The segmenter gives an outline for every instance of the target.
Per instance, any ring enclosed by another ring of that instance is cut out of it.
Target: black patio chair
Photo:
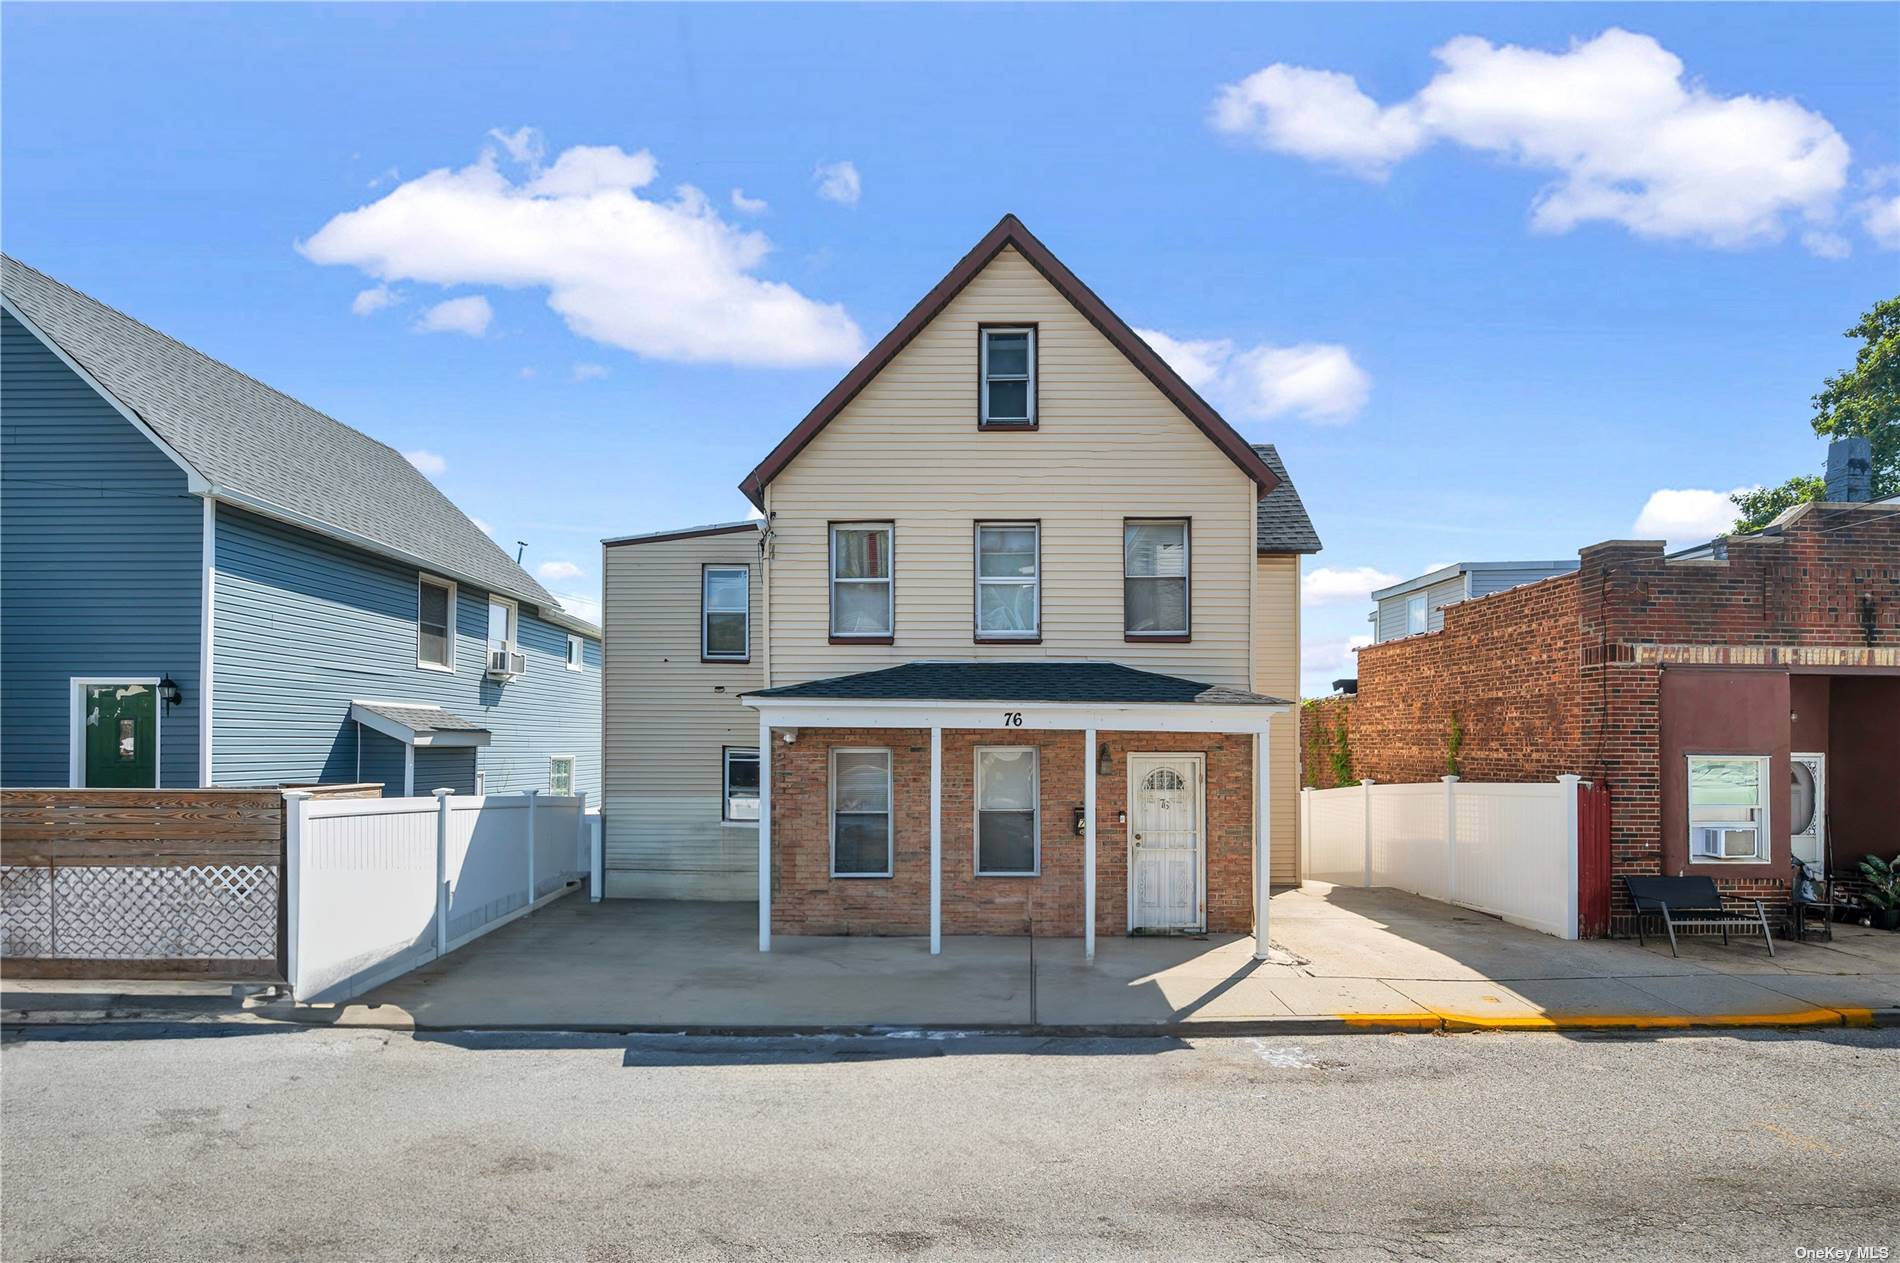
[[[1836,907],[1833,879],[1821,872],[1817,866],[1794,857],[1792,863],[1795,873],[1791,896],[1790,921],[1791,937],[1797,941],[1805,941],[1811,919],[1818,920],[1822,937],[1831,942],[1833,938],[1832,927]]]
[[[1761,900],[1725,902],[1713,877],[1643,877],[1625,876],[1624,881],[1635,908],[1640,943],[1646,945],[1642,927],[1644,915],[1659,915],[1664,922],[1673,954],[1679,956],[1676,928],[1720,928],[1724,945],[1728,945],[1730,930],[1761,930],[1770,956],[1774,955],[1772,932]],[[1754,916],[1748,916],[1746,904],[1753,904]]]

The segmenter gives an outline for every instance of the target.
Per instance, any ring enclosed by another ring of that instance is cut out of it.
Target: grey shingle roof
[[[437,732],[461,732],[484,733],[491,731],[482,725],[462,718],[442,708],[423,704],[407,704],[388,702],[356,700],[352,702],[352,709],[366,711],[422,735]]]
[[[1269,444],[1252,444],[1252,448],[1280,480],[1274,490],[1257,501],[1257,552],[1315,553],[1321,550],[1322,545],[1293,484],[1275,447]]]
[[[850,700],[997,701],[1096,704],[1286,704],[1283,699],[1103,662],[912,662],[895,667],[752,692],[748,697]]]
[[[399,452],[13,259],[0,255],[0,287],[9,303],[220,490],[255,499],[404,553],[448,575],[547,608],[558,609],[558,601],[478,528]]]

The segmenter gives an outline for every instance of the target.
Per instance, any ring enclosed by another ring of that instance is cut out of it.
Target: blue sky
[[[1819,468],[1806,399],[1852,352],[1840,333],[1871,302],[1900,290],[1894,199],[1900,189],[1900,26],[1890,5],[1157,7],[63,6],[13,3],[0,12],[0,219],[8,252],[422,459],[444,490],[562,593],[595,594],[601,536],[745,516],[738,479],[1004,211],[1014,211],[1134,326],[1167,335],[1170,352],[1248,437],[1279,443],[1327,546],[1308,566],[1307,689],[1348,670],[1368,583],[1457,559],[1562,558],[1601,538],[1705,531],[1715,493]]]

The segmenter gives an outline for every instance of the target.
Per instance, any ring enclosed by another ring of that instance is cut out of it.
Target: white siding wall
[[[1300,557],[1293,554],[1277,554],[1258,557],[1254,641],[1253,690],[1269,695],[1297,701],[1299,695],[1300,606],[1299,601]],[[1298,833],[1299,775],[1299,718],[1297,711],[1273,718],[1271,736],[1272,864],[1271,881],[1276,885],[1292,885],[1300,881]]]
[[[757,827],[722,823],[722,746],[756,746],[757,715],[736,701],[739,693],[761,686],[763,651],[757,533],[749,532],[610,546],[604,550],[604,617],[608,649],[605,673],[605,833],[606,895],[617,897],[744,899],[756,897]],[[751,567],[752,659],[749,664],[700,662],[700,574],[703,563]]]
[[[1427,618],[1427,632],[1441,631],[1444,624],[1443,609],[1445,605],[1466,599],[1466,575],[1459,574],[1423,589],[1426,596]],[[1379,603],[1376,640],[1382,642],[1407,635],[1406,606],[1408,599],[1416,592],[1389,598]]]
[[[1013,249],[1007,249],[964,289],[768,486],[775,539],[770,563],[771,685],[782,685],[924,659],[1109,660],[1220,684],[1247,686],[1254,503],[1251,481]],[[979,519],[1038,519],[1042,522],[1043,638],[1041,645],[976,645],[972,635],[972,530]],[[1122,628],[1122,522],[1126,516],[1191,517],[1192,643],[1125,643]],[[829,645],[827,523],[848,520],[895,521],[895,644],[887,646]],[[977,430],[978,323],[1037,322],[1039,429],[1026,434]]]

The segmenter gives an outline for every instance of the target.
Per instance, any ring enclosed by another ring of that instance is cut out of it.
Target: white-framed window
[[[976,751],[976,815],[975,870],[978,876],[1035,876],[1039,870],[1040,814],[1039,781],[1039,751],[1034,747],[979,747]]]
[[[976,525],[975,564],[975,632],[980,639],[1037,639],[1040,635],[1040,567],[1039,524],[1034,522],[983,522]]]
[[[417,664],[420,668],[454,672],[455,616],[458,589],[454,582],[425,575],[418,575]]]
[[[1426,633],[1428,626],[1427,598],[1424,591],[1407,596],[1405,606],[1406,626],[1405,635],[1411,635]]]
[[[750,659],[749,626],[749,567],[704,565],[702,571],[701,615],[702,629],[702,660],[744,662]]]
[[[1186,520],[1130,520],[1124,523],[1124,628],[1126,638],[1183,637],[1189,634],[1190,593],[1189,524]]]
[[[980,331],[980,425],[1031,427],[1036,426],[1036,329],[1032,326],[1016,327],[983,327]]]
[[[1767,863],[1771,857],[1767,801],[1769,759],[1765,756],[1703,755],[1687,755],[1689,852],[1691,863]]]
[[[722,821],[749,824],[759,821],[760,757],[758,749],[725,747],[722,756]]]
[[[550,757],[549,766],[548,793],[555,796],[571,796],[574,790],[575,757],[570,755],[555,755]]]
[[[888,523],[834,524],[830,529],[830,634],[833,639],[890,639],[894,633],[894,587],[892,557],[893,527]]]
[[[581,636],[569,633],[567,639],[566,668],[571,671],[584,671],[584,642]]]
[[[515,602],[503,597],[491,595],[488,599],[487,647],[491,658],[500,650],[514,651],[517,647],[518,623],[518,608]]]
[[[841,878],[866,878],[891,877],[893,869],[892,789],[892,755],[889,749],[834,748],[830,752],[830,818],[831,876]]]

